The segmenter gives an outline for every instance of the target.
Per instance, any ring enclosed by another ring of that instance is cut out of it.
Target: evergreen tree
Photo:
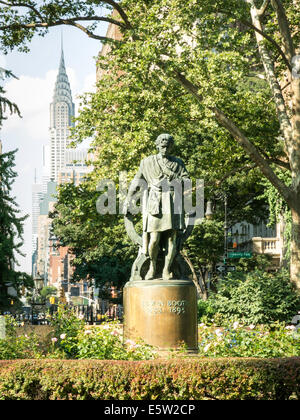
[[[15,270],[16,260],[16,254],[22,255],[20,249],[23,244],[22,236],[23,234],[23,223],[27,216],[19,216],[20,211],[11,194],[11,188],[16,174],[13,169],[16,150],[0,155],[0,246],[0,311],[4,311],[8,309],[14,304],[18,302],[18,297],[20,295],[22,286],[29,287],[33,285],[31,277],[25,273],[21,272]],[[14,290],[17,296],[9,294]]]
[[[3,95],[6,93],[2,86],[0,86],[0,126],[1,128],[3,122],[7,117],[4,115],[7,109],[8,108],[11,114],[16,113],[21,117],[19,109],[15,103],[13,103]],[[4,80],[5,78],[12,77],[16,78],[16,77],[11,71],[4,69],[0,67],[0,80]]]
[[[29,287],[33,287],[33,281],[29,275],[15,270],[16,260],[16,254],[23,255],[20,250],[23,244],[22,236],[23,234],[23,222],[28,216],[19,216],[20,211],[11,194],[12,185],[17,174],[13,169],[16,150],[2,154],[0,149],[0,312],[10,309],[14,304],[14,307],[20,303],[19,298],[22,286]],[[11,114],[16,113],[20,116],[18,107],[4,96],[5,90],[0,85],[0,129],[3,122],[6,118],[4,115],[8,107]],[[15,77],[10,71],[0,68],[0,80],[9,77]]]

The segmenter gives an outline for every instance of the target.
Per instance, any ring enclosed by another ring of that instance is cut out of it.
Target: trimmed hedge
[[[130,362],[126,361],[80,360],[22,360],[0,361],[0,399],[5,400],[149,400],[153,399],[164,400],[200,400],[209,399],[232,400],[276,400],[299,399],[300,393],[300,357],[276,359],[205,359],[195,358]]]

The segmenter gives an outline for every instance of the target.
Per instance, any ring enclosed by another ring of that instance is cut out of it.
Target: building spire
[[[64,57],[63,42],[63,35],[61,31],[61,53],[59,69],[59,73],[66,73]]]
[[[63,34],[61,31],[61,53],[58,73],[55,86],[54,93],[53,102],[68,102],[71,108],[70,109],[72,108],[72,96],[69,82],[66,70],[64,57],[63,40]]]

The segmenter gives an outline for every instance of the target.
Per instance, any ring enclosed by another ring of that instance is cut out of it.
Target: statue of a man
[[[157,258],[160,252],[164,254],[164,263],[162,274],[162,279],[170,279],[172,275],[170,269],[175,256],[177,252],[177,239],[178,233],[183,231],[185,227],[184,207],[182,201],[182,185],[184,180],[189,179],[184,163],[179,159],[169,155],[174,142],[173,136],[167,134],[161,134],[156,140],[156,146],[159,152],[155,155],[152,155],[142,160],[138,171],[130,186],[125,206],[125,214],[128,210],[130,200],[140,184],[140,180],[146,181],[147,185],[147,197],[146,204],[143,208],[143,245],[144,253],[149,255],[150,261],[150,266],[145,278],[147,281],[155,278],[157,266]],[[163,251],[160,246],[162,238],[164,240]]]

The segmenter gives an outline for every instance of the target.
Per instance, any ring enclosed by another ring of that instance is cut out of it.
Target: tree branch
[[[272,7],[273,7],[276,13],[277,18],[280,32],[282,37],[285,51],[285,53],[289,61],[290,63],[292,59],[292,58],[295,54],[295,50],[291,34],[288,20],[286,15],[285,10],[280,0],[271,0]]]
[[[4,31],[4,30],[20,28],[28,29],[41,28],[46,28],[58,26],[63,24],[72,26],[76,27],[81,30],[85,33],[91,38],[103,41],[122,42],[105,36],[101,36],[94,33],[82,25],[76,22],[79,21],[90,21],[94,20],[107,22],[124,27],[122,23],[110,18],[102,17],[96,17],[79,17],[67,19],[60,19],[54,22],[49,23],[47,22],[42,22],[30,23],[26,24],[16,23],[8,25],[1,26],[0,30]]]
[[[264,2],[260,9],[258,9],[258,13],[261,18],[265,13],[270,3],[270,0],[264,0]]]
[[[236,140],[241,147],[245,150],[251,158],[257,165],[261,171],[272,184],[280,193],[289,205],[291,201],[291,192],[290,188],[285,185],[276,175],[265,159],[261,155],[258,150],[239,129],[222,111],[215,107],[214,110],[215,116],[217,120],[221,125],[227,129]]]
[[[256,38],[259,51],[269,85],[273,94],[274,99],[281,130],[286,142],[287,147],[290,155],[292,144],[292,128],[281,89],[281,87],[277,79],[274,68],[274,64],[265,45],[262,35],[256,31]],[[262,28],[257,11],[257,10],[254,4],[254,0],[245,0],[252,6],[250,11],[253,24],[256,27],[262,32]]]
[[[262,36],[272,44],[276,49],[284,61],[289,71],[292,71],[292,68],[291,63],[281,48],[274,39],[267,34],[263,31],[257,27],[252,23],[248,21],[243,19],[239,19],[238,21],[243,24],[247,26],[255,31]]]
[[[191,260],[188,256],[185,250],[183,250],[182,249],[181,254],[188,265],[192,273],[192,280],[196,287],[198,295],[202,296],[203,300],[207,300],[207,292],[206,288],[205,283],[204,284],[201,278],[201,281],[199,276],[199,280],[193,264]]]
[[[224,127],[228,130],[231,135],[235,138],[238,143],[247,153],[255,164],[259,167],[261,171],[272,184],[277,189],[288,204],[291,202],[291,191],[277,176],[267,162],[262,156],[258,150],[241,131],[221,110],[216,107],[212,107],[211,109],[214,113],[216,120]],[[174,78],[200,102],[202,101],[202,96],[199,92],[199,87],[187,80],[185,76],[178,71],[174,71]],[[164,67],[166,67],[167,63],[163,63]]]
[[[245,170],[249,170],[253,169],[257,167],[257,165],[258,164],[254,163],[251,165],[246,165],[242,167],[239,167],[225,174],[221,179],[216,182],[216,184],[218,187],[231,176],[237,174],[235,173],[240,173]],[[209,185],[207,182],[205,185]]]
[[[127,16],[127,15],[124,10],[120,5],[121,4],[117,3],[113,0],[105,0],[100,2],[108,4],[111,6],[117,11],[123,20],[125,24],[128,29],[132,29],[132,27]]]
[[[12,3],[4,1],[0,1],[0,4],[2,4],[6,5],[10,7],[24,7],[28,8],[34,12],[42,21],[44,19],[37,9],[33,6],[29,4],[25,3]]]
[[[291,170],[291,166],[290,166],[289,162],[282,161],[281,159],[273,158],[271,158],[267,157],[267,160],[271,163],[273,163],[281,167],[290,171]]]
[[[218,13],[223,13],[230,16],[235,19],[238,23],[242,24],[252,29],[263,37],[268,41],[275,47],[279,54],[281,56],[289,70],[291,72],[292,68],[290,60],[289,60],[280,46],[275,40],[264,31],[262,29],[260,24],[260,27],[256,26],[252,23],[249,21],[245,19],[236,19],[234,15],[231,11],[217,9]],[[258,17],[259,17],[263,15],[257,8],[256,11]],[[247,2],[252,4],[252,0],[246,0]],[[268,4],[270,0],[267,1]]]

